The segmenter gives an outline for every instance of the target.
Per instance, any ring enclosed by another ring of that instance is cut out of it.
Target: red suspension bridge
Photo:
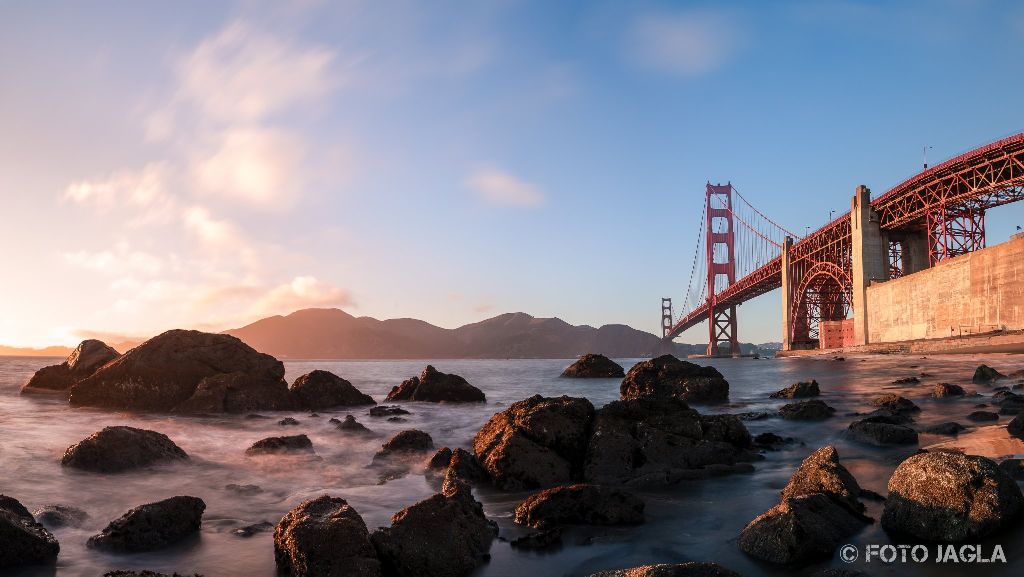
[[[985,213],[988,209],[1024,199],[1024,132],[992,143],[928,168],[873,200],[866,187],[858,187],[851,210],[801,238],[780,225],[749,203],[731,183],[706,185],[704,210],[689,285],[682,301],[682,315],[675,316],[671,298],[662,298],[663,341],[669,342],[684,331],[707,320],[709,325],[708,356],[738,355],[737,306],[777,288],[783,288],[783,348],[818,348],[822,321],[842,321],[853,315],[854,344],[866,343],[856,310],[868,285],[921,271],[949,258],[985,248]]]

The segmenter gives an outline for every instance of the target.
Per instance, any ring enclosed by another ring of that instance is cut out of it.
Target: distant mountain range
[[[303,309],[285,316],[268,317],[239,328],[223,331],[239,338],[254,348],[282,359],[427,359],[460,358],[496,359],[513,358],[574,358],[585,353],[600,353],[611,357],[632,358],[655,356],[662,353],[660,337],[620,324],[606,325],[596,328],[585,325],[574,326],[558,318],[537,318],[524,313],[508,313],[453,329],[446,329],[412,318],[381,320],[369,317],[354,317],[341,309]],[[0,355],[41,356],[67,356],[72,349],[64,347],[29,349],[0,346]],[[674,344],[676,356],[705,353],[707,345]],[[109,343],[122,353],[139,343]],[[743,354],[760,351],[756,345],[741,343]]]

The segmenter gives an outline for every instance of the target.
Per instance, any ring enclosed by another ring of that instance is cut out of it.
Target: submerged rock
[[[446,482],[441,493],[413,505],[393,515],[391,526],[377,530],[370,537],[377,551],[386,575],[398,577],[465,577],[489,558],[489,549],[497,531],[495,527],[484,515],[482,506],[473,498],[469,485],[456,481]]]
[[[399,406],[391,406],[381,405],[370,408],[368,414],[373,417],[380,417],[402,415],[412,414],[408,411]]]
[[[233,534],[240,537],[247,538],[259,533],[268,532],[274,530],[275,526],[271,523],[266,521],[261,522],[241,527],[232,531]]]
[[[765,432],[759,434],[753,438],[753,443],[756,448],[772,451],[778,450],[783,446],[797,442],[793,437],[783,437],[771,432]]]
[[[916,384],[920,382],[919,378],[915,376],[911,376],[907,377],[898,378],[893,381],[893,384]]]
[[[820,396],[820,389],[817,381],[813,379],[809,381],[803,381],[795,383],[783,389],[771,394],[769,398],[803,398],[816,396]]]
[[[485,402],[486,398],[483,392],[469,383],[459,375],[442,373],[429,364],[418,377],[412,377],[391,390],[384,401],[465,402]]]
[[[343,499],[325,495],[318,498],[306,501],[287,513],[276,526],[274,533],[274,551],[276,564],[279,572],[292,577],[382,577],[382,571],[376,550],[370,541],[368,530],[361,516]]]
[[[370,435],[374,433],[365,426],[357,421],[353,415],[350,414],[345,416],[344,420],[340,421],[336,419],[332,419],[328,422],[335,424],[336,428],[339,430],[349,434],[362,435]]]
[[[930,434],[941,435],[955,435],[967,429],[966,427],[956,422],[944,422],[924,429],[922,432]]]
[[[978,366],[972,378],[972,382],[975,384],[987,384],[993,381],[1001,379],[1005,377],[1002,373],[984,364]]]
[[[0,569],[37,565],[47,565],[55,563],[60,549],[58,541],[43,525],[39,524],[19,501],[11,497],[0,495]]]
[[[620,400],[643,398],[669,399],[676,398],[691,402],[722,402],[728,400],[729,384],[717,369],[680,360],[671,355],[663,355],[656,358],[639,362],[630,369],[620,386]]]
[[[555,548],[562,544],[562,528],[552,528],[531,533],[512,540],[510,544],[513,548],[528,550],[543,550]]]
[[[301,423],[299,421],[291,417],[287,417],[278,421],[278,426],[297,426]]]
[[[649,565],[617,570],[603,571],[591,574],[587,577],[741,577],[739,574],[716,563],[708,562],[686,562],[678,564],[663,564]]]
[[[900,420],[886,415],[875,415],[851,423],[848,428],[851,437],[859,441],[876,445],[893,445],[914,444],[918,443],[918,434],[914,429],[902,424]]]
[[[44,525],[52,528],[75,527],[80,527],[89,517],[87,513],[81,509],[72,506],[60,504],[43,506],[32,513],[35,520]]]
[[[201,499],[189,496],[178,496],[131,509],[121,517],[111,522],[101,533],[89,538],[87,543],[89,547],[111,552],[125,553],[149,551],[165,547],[200,531],[202,516],[206,506]]]
[[[944,398],[964,396],[966,393],[962,386],[946,383],[939,383],[934,386],[932,395],[937,398]]]
[[[30,379],[22,389],[23,394],[46,392],[65,392],[79,381],[90,376],[102,366],[120,356],[118,352],[101,341],[94,339],[89,339],[81,342],[62,364],[48,366],[38,370]]]
[[[312,442],[304,433],[299,435],[289,436],[270,437],[259,440],[249,447],[246,451],[246,455],[252,456],[272,454],[295,453],[314,453]]]
[[[421,455],[433,449],[434,445],[431,436],[423,431],[413,429],[399,432],[381,446],[383,447],[374,455],[374,460]]]
[[[233,336],[182,330],[171,330],[149,340],[102,367],[90,376],[72,386],[69,399],[72,405],[134,410],[171,411],[181,406],[189,411],[247,412],[264,409],[275,410],[291,408],[292,403],[285,381],[283,364],[269,355],[259,353]]]
[[[516,523],[539,529],[562,525],[633,525],[643,523],[645,505],[643,501],[630,493],[616,489],[587,484],[576,484],[556,487],[533,494],[515,508],[514,519]]]
[[[295,399],[298,407],[309,410],[321,410],[341,406],[375,405],[373,398],[356,389],[350,382],[328,371],[320,370],[315,370],[297,378],[289,388],[290,393]]]
[[[989,411],[975,411],[966,416],[969,420],[977,422],[993,422],[999,420],[999,414]]]
[[[61,464],[68,467],[99,473],[115,473],[159,463],[189,460],[188,455],[166,436],[158,432],[124,426],[106,427],[67,449],[62,457]]]
[[[625,374],[623,367],[603,355],[597,354],[586,354],[581,356],[578,360],[564,370],[561,374],[562,377],[579,378],[623,378]]]
[[[514,403],[506,410],[496,414],[478,431],[473,442],[474,454],[497,487],[507,490],[518,490],[551,486],[571,481],[582,467],[587,448],[587,437],[595,412],[590,400],[565,396],[550,398],[535,395],[527,399]]]
[[[1011,524],[1024,510],[1024,497],[1016,483],[992,461],[983,457],[943,451],[933,451],[914,455],[902,462],[894,472],[888,483],[888,495],[881,521],[886,530],[928,541],[943,542],[974,542],[1004,526]]]
[[[827,419],[835,413],[835,409],[824,402],[819,400],[811,400],[792,403],[784,405],[778,410],[781,417],[788,420],[807,421],[815,421]]]

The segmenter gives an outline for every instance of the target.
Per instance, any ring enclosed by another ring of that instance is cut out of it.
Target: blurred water
[[[264,413],[271,419],[255,420],[240,416],[198,417],[129,414],[70,408],[58,398],[20,397],[19,388],[35,370],[55,359],[0,357],[0,493],[16,497],[31,510],[47,504],[64,503],[85,509],[91,517],[84,527],[55,530],[62,549],[56,568],[11,572],[11,576],[97,576],[110,569],[130,568],[202,573],[210,577],[269,577],[275,574],[271,533],[245,538],[232,535],[232,529],[265,520],[276,523],[285,512],[307,498],[325,493],[346,498],[372,527],[388,524],[391,514],[436,492],[423,476],[413,475],[380,486],[364,468],[383,440],[402,429],[417,428],[430,432],[437,445],[469,447],[473,435],[492,414],[531,394],[586,396],[598,407],[618,397],[618,380],[578,380],[557,378],[569,360],[451,360],[433,362],[439,370],[461,374],[487,394],[487,405],[404,404],[413,413],[404,424],[367,416],[366,408],[352,413],[382,437],[362,440],[345,437],[326,421],[352,411],[322,411],[317,419],[305,413]],[[566,533],[565,546],[555,552],[529,553],[512,549],[505,540],[494,541],[491,562],[476,572],[476,577],[583,576],[595,571],[658,562],[715,560],[745,575],[808,575],[826,566],[847,566],[839,558],[797,571],[774,569],[747,558],[735,545],[735,538],[748,521],[773,505],[796,465],[814,448],[835,443],[842,460],[864,487],[884,494],[888,475],[917,447],[879,448],[852,443],[842,435],[852,413],[870,410],[868,399],[884,392],[900,393],[920,404],[919,425],[964,419],[983,399],[941,401],[927,398],[931,385],[940,382],[958,383],[990,396],[991,388],[969,384],[975,366],[983,361],[1005,372],[1024,367],[1023,356],[982,355],[925,358],[875,357],[837,362],[825,359],[710,360],[732,384],[729,405],[698,408],[703,412],[739,412],[775,409],[784,402],[767,399],[767,394],[798,380],[817,378],[825,401],[837,409],[836,417],[820,423],[794,423],[775,418],[746,423],[753,434],[768,431],[798,438],[807,444],[767,455],[752,474],[682,484],[665,490],[646,492],[648,520],[643,526],[619,529],[575,529]],[[147,554],[111,555],[86,549],[86,539],[131,507],[176,495],[198,495],[208,504],[200,537],[168,549]],[[163,431],[192,456],[192,462],[141,472],[105,476],[65,470],[58,463],[65,448],[104,426],[122,424]],[[423,370],[423,361],[286,362],[288,381],[315,368],[334,371],[380,402],[392,386]],[[245,458],[245,447],[265,436],[307,433],[323,461],[275,457]],[[1024,452],[1021,443],[1006,437],[1004,416],[997,425],[970,430],[954,442],[997,457]],[[1024,559],[1024,526],[988,539],[1003,546],[1009,563],[969,566],[974,576],[1018,575]],[[511,511],[526,494],[504,494],[485,489],[476,491],[489,516],[498,521],[503,538],[512,539],[522,531],[511,523]],[[965,566],[896,564],[885,566],[877,562],[852,564],[874,575],[961,575]],[[890,543],[877,522],[850,540],[852,544]],[[244,497],[223,489],[229,483],[260,485],[262,493]],[[923,372],[931,374],[918,385],[892,385],[893,379]],[[275,423],[286,415],[300,420],[300,427],[281,427]],[[922,435],[922,447],[949,439]],[[870,515],[880,517],[880,505],[867,501]],[[627,369],[635,360],[618,359]]]

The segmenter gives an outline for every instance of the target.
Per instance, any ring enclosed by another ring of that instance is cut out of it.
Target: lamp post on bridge
[[[924,146],[923,149],[923,168],[926,169],[928,168],[927,157],[927,150],[933,148],[933,146]]]

